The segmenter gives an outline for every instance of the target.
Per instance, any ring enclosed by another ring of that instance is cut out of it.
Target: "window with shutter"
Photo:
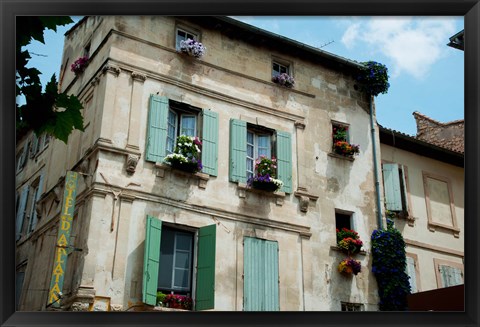
[[[162,162],[166,155],[174,152],[176,143],[177,137],[181,135],[186,135],[191,137],[198,136],[202,142],[202,156],[201,158],[203,167],[202,172],[214,176],[218,175],[218,114],[208,109],[201,109],[157,95],[151,95],[149,107],[149,111],[146,144],[146,160],[153,162]]]
[[[19,202],[18,203],[18,209],[16,215],[16,240],[20,239],[21,236],[24,223],[24,220],[26,216],[26,206],[28,198],[29,190],[29,185],[25,185],[22,189]]]
[[[244,237],[244,311],[279,311],[279,282],[278,259],[278,242],[249,237]]]
[[[202,227],[196,232],[189,228],[179,228],[163,224],[160,220],[147,215],[147,226],[145,243],[143,297],[143,302],[152,305],[156,305],[157,291],[166,294],[172,294],[194,298],[196,310],[214,309],[215,267],[216,225]],[[195,237],[198,233],[198,241],[195,245]],[[196,280],[195,295],[193,285]],[[198,265],[195,271],[194,262]]]
[[[248,178],[255,174],[255,159],[265,156],[269,158],[276,157],[277,161],[277,167],[276,178],[282,180],[283,185],[280,191],[287,193],[292,193],[292,146],[291,134],[283,131],[275,131],[262,126],[248,124],[244,121],[235,119],[231,119],[230,124],[230,168],[229,173],[230,181],[235,182],[246,183]]]

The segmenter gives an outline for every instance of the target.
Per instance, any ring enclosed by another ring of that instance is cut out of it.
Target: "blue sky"
[[[463,16],[455,17],[290,17],[274,17],[242,16],[234,18],[255,26],[309,45],[348,59],[361,62],[371,60],[380,62],[388,66],[391,86],[388,93],[376,97],[377,120],[382,126],[412,135],[416,135],[416,125],[412,113],[417,111],[441,122],[446,122],[464,118],[464,52],[447,46],[450,37],[465,28]],[[50,31],[45,32],[45,45],[35,41],[29,47],[32,57],[29,66],[37,67],[43,73],[41,77],[44,85],[54,72],[58,78],[61,62],[64,34],[73,24],[57,29],[57,33]],[[80,17],[72,17],[76,22]]]

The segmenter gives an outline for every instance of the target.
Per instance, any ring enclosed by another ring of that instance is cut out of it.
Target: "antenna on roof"
[[[333,39],[332,41],[330,41],[320,46],[319,49],[320,49],[327,46],[328,45],[335,42]]]

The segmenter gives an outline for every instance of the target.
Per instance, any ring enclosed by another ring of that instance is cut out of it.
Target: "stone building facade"
[[[60,78],[60,89],[76,95],[82,100],[85,132],[74,131],[67,144],[52,139],[38,160],[26,162],[36,173],[17,173],[17,187],[20,198],[23,184],[43,172],[43,177],[36,206],[39,218],[34,228],[21,236],[17,244],[18,272],[25,276],[19,288],[19,310],[50,310],[49,293],[66,171],[75,171],[79,175],[71,234],[61,295],[57,293],[60,310],[162,310],[155,306],[156,289],[192,297],[194,310],[260,310],[305,311],[377,310],[378,299],[375,279],[369,270],[371,231],[377,227],[376,218],[373,142],[379,143],[377,129],[373,140],[370,130],[370,98],[356,89],[354,77],[359,67],[357,63],[227,18],[211,17],[92,17],[84,18],[66,34]],[[185,174],[161,162],[181,129],[188,125],[202,141],[202,172]],[[282,189],[275,193],[256,190],[246,186],[250,163],[262,153],[278,158],[278,178],[284,182]],[[336,268],[345,255],[336,246],[336,230],[339,226],[355,229],[363,241],[365,250],[354,257],[362,263],[362,272],[355,276],[342,276]],[[360,145],[360,153],[352,158],[332,153],[332,129],[348,126],[348,141]],[[188,37],[201,42],[207,49],[199,59],[178,51],[178,42]],[[296,85],[290,89],[272,82],[272,76],[282,71],[294,76]],[[84,71],[75,75],[69,67],[80,56],[89,56],[89,62]],[[27,136],[18,143],[18,152],[31,136]]]

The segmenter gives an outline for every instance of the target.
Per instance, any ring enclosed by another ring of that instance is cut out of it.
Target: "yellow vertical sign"
[[[65,188],[64,195],[60,217],[60,223],[56,245],[52,276],[51,281],[47,304],[56,307],[60,306],[59,295],[63,287],[64,275],[66,268],[67,254],[67,250],[69,247],[71,228],[73,219],[77,185],[78,177],[78,173],[70,171],[68,171],[65,180]]]

